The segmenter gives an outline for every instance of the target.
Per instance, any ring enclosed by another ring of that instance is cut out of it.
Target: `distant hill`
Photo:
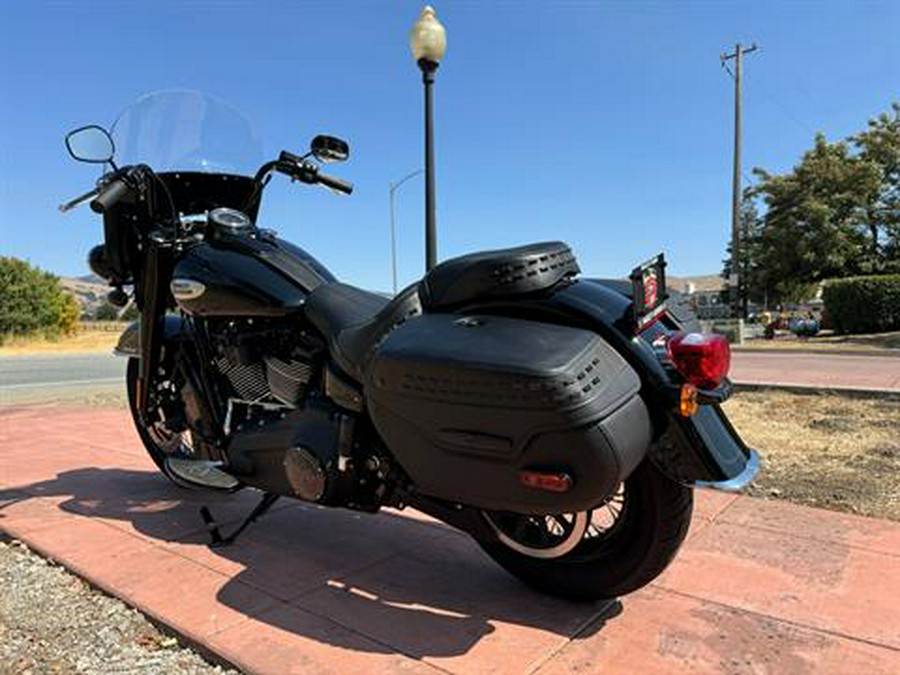
[[[97,275],[92,273],[92,274],[85,275],[78,277],[74,278],[74,280],[87,283],[92,284],[106,285],[106,283],[102,278]]]
[[[692,284],[694,292],[701,291],[710,291],[723,290],[725,287],[725,281],[721,276],[714,274],[686,277],[668,276],[666,280],[668,288],[672,290],[684,293],[688,284]]]
[[[82,307],[82,313],[91,314],[103,303],[110,289],[104,281],[95,275],[88,275],[80,277],[60,277],[60,284],[62,288],[73,295]]]

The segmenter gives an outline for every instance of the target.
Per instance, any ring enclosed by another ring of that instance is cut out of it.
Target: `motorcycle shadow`
[[[226,534],[255,505],[260,493],[248,489],[230,496],[180,489],[153,472],[113,468],[80,468],[61,473],[54,479],[0,492],[0,516],[7,505],[41,496],[62,511],[101,520],[160,542],[162,547],[221,573],[227,579],[216,595],[219,602],[257,621],[313,640],[357,651],[385,653],[401,652],[414,658],[457,656],[470,652],[482,639],[498,631],[520,644],[557,642],[559,637],[582,639],[594,634],[623,610],[620,601],[576,604],[544,596],[526,588],[491,561],[469,537],[422,515],[387,510],[375,515],[315,506],[284,498],[230,546],[210,549],[208,533],[198,511],[203,505],[210,509]],[[259,590],[280,602],[259,612]],[[314,618],[323,617],[345,628],[340,628]]]

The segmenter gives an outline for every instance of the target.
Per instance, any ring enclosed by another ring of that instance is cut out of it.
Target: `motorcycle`
[[[247,122],[229,106],[198,94],[166,92],[142,98],[120,116],[110,132],[94,125],[74,130],[65,139],[72,158],[105,166],[94,190],[59,207],[65,211],[85,202],[103,218],[104,241],[89,254],[89,267],[111,285],[110,302],[136,304],[141,318],[124,331],[114,352],[127,358],[128,403],[141,441],[160,471],[177,485],[228,492],[250,487],[262,492],[259,504],[233,533],[224,536],[209,509],[202,509],[215,545],[227,545],[281,496],[373,513],[384,507],[417,509],[473,536],[490,558],[541,592],[576,600],[613,598],[643,587],[663,571],[687,536],[695,487],[739,491],[758,471],[758,454],[745,445],[719,405],[731,395],[729,344],[720,336],[703,334],[689,306],[666,288],[663,255],[635,268],[627,281],[583,278],[571,248],[559,241],[476,253],[443,261],[393,298],[340,282],[310,254],[257,224],[261,198],[274,174],[349,195],[353,185],[323,172],[324,165],[349,159],[349,144],[333,136],[317,135],[304,155],[287,152],[249,168],[257,144]]]

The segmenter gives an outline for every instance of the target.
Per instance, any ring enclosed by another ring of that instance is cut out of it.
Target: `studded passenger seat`
[[[577,275],[580,270],[574,255],[569,246],[562,242],[544,242],[519,247],[471,254],[447,260],[431,270],[419,284],[419,295],[425,311],[437,311],[448,310],[474,300],[493,299],[536,292],[550,288],[565,278]]]

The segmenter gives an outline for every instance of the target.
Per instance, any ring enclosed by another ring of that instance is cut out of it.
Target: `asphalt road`
[[[106,353],[97,354],[80,354],[0,357],[0,390],[19,389],[29,387],[73,386],[104,381],[122,381],[124,376],[125,359]]]
[[[900,392],[900,357],[820,354],[809,354],[741,351],[732,353],[731,377],[736,383],[759,384],[773,384],[880,390]],[[121,391],[124,381],[125,360],[110,354],[87,354],[0,357],[0,403],[17,400],[26,394],[30,400],[44,393],[50,394],[81,389]]]
[[[125,359],[106,353],[91,354],[77,354],[26,356],[10,356],[0,357],[0,404],[24,404],[55,400],[70,400],[77,401],[90,396],[119,395],[124,391]]]

